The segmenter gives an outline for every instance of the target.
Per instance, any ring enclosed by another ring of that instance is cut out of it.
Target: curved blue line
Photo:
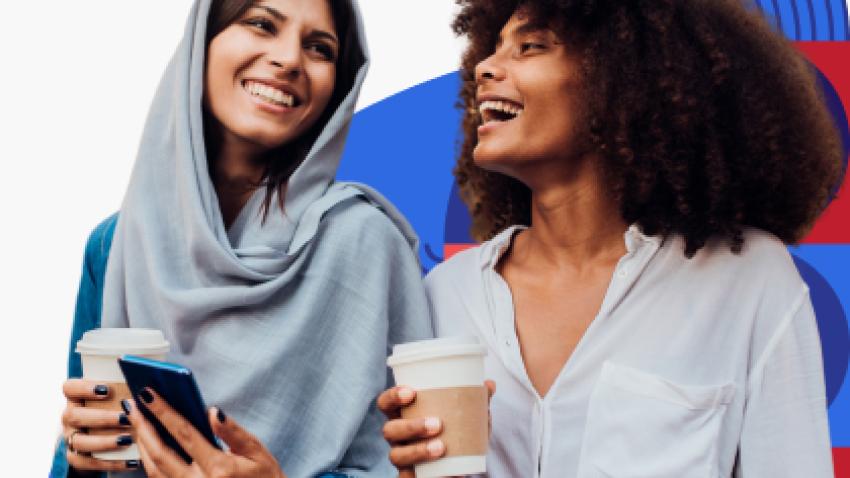
[[[793,37],[796,40],[806,40],[805,36],[801,29],[799,14],[796,3],[797,2],[793,0],[789,2],[789,4],[794,22],[794,27],[795,33]]]
[[[764,4],[762,0],[757,0],[757,5],[762,12],[764,16],[767,20],[769,24],[777,30],[775,31],[781,31],[781,26],[778,22],[772,3],[768,1]]]
[[[773,8],[773,12],[777,23],[778,31],[784,32],[782,17],[779,7],[776,0],[771,0]]]
[[[797,23],[797,15],[794,14],[793,4],[793,0],[774,0],[773,4],[776,4],[776,15],[779,19],[782,26],[782,30],[785,34],[785,36],[792,40],[798,40],[800,37],[800,30]]]
[[[847,31],[848,27],[847,22],[848,21],[847,14],[847,5],[844,0],[830,0],[830,7],[831,15],[834,20],[835,32],[834,40],[838,41],[847,40]]]
[[[821,39],[818,34],[815,19],[815,14],[813,5],[811,0],[806,0],[807,8],[807,12],[809,17],[810,37],[811,40],[819,40]]]
[[[435,263],[439,263],[443,262],[444,258],[440,256],[433,252],[433,251],[429,243],[425,243],[424,246],[424,251],[427,256]]]
[[[824,4],[823,4],[826,14],[829,30],[829,41],[835,41],[835,35],[834,24],[831,6],[829,0],[824,0]]]

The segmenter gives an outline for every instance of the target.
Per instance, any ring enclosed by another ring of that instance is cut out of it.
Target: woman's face
[[[204,98],[207,109],[220,124],[226,139],[244,142],[255,149],[266,150],[280,146],[298,137],[311,127],[324,111],[333,93],[339,44],[329,1],[303,0],[263,0],[257,2],[241,17],[213,38],[208,46]]]
[[[578,59],[567,51],[554,32],[532,27],[522,11],[517,11],[502,28],[494,53],[476,66],[477,101],[482,123],[478,130],[478,142],[473,153],[474,163],[485,169],[501,172],[523,180],[532,165],[535,171],[541,171],[540,162],[554,160],[559,164],[582,153],[588,140],[582,114],[581,85]]]

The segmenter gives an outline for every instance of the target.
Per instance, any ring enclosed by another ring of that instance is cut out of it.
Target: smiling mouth
[[[523,107],[517,104],[508,101],[498,100],[488,100],[480,102],[479,110],[482,120],[482,124],[486,124],[492,122],[505,122],[510,121],[520,116],[523,112]]]
[[[300,105],[298,98],[293,95],[268,85],[256,81],[244,80],[242,84],[243,89],[249,94],[263,101],[277,106],[296,107]]]

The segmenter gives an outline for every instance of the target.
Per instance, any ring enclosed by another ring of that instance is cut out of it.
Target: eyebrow
[[[282,13],[276,9],[270,6],[266,5],[256,5],[255,3],[254,7],[261,9],[265,11],[273,17],[279,21],[283,22],[287,20],[287,16]],[[315,29],[309,33],[312,36],[323,38],[333,42],[333,43],[338,44],[339,42],[336,36],[331,33],[327,31]]]
[[[545,31],[546,27],[540,25],[535,22],[526,22],[517,27],[508,34],[513,37],[520,36],[530,33]],[[503,44],[504,38],[501,34],[496,41],[495,48],[498,48]]]
[[[313,30],[310,35],[315,37],[324,38],[334,43],[335,44],[339,44],[338,40],[336,36],[329,32],[322,30]]]
[[[264,10],[279,21],[284,21],[288,18],[275,8],[265,5],[253,5],[257,8]]]

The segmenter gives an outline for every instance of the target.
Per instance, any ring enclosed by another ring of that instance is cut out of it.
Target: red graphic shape
[[[795,42],[796,47],[817,67],[830,82],[835,89],[844,107],[845,113],[850,110],[850,47],[850,42]],[[836,197],[819,219],[810,233],[802,242],[806,243],[835,244],[850,243],[850,228],[847,224],[850,220],[850,169],[849,167],[843,183]]]
[[[835,478],[850,478],[850,448],[833,448],[833,457]]]
[[[444,260],[447,260],[451,257],[459,252],[477,246],[477,244],[471,243],[445,243],[443,253]]]

